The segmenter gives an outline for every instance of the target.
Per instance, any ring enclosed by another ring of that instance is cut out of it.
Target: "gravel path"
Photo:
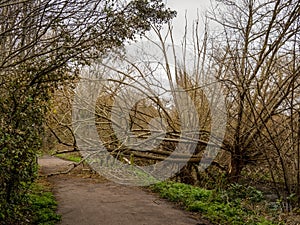
[[[195,218],[192,214],[179,209],[171,203],[161,199],[157,195],[147,192],[141,188],[124,186],[119,185],[100,178],[91,178],[91,176],[80,172],[83,168],[78,168],[76,173],[65,175],[58,175],[47,178],[53,185],[54,189],[54,193],[58,201],[58,213],[62,215],[62,220],[60,225],[205,225],[209,223]],[[39,163],[43,174],[47,174],[66,170],[71,162],[54,157],[48,156],[44,156],[39,159]]]

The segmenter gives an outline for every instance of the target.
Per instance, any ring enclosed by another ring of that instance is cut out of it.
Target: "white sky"
[[[204,15],[205,10],[209,8],[211,0],[165,0],[166,6],[177,11],[177,17],[173,20],[173,24],[174,34],[176,35],[176,39],[180,38],[181,39],[184,33],[184,29],[186,21],[185,20],[185,15],[186,15],[188,23],[189,28],[191,29],[191,28],[193,21],[197,19],[197,14],[199,15],[200,29],[204,27],[203,21],[201,17]]]
[[[199,10],[200,11],[205,10],[210,4],[210,0],[165,0],[166,5],[169,7],[178,11],[178,14],[183,14],[183,16],[186,9],[188,12],[196,15],[197,11],[198,8]]]
[[[185,30],[186,20],[187,22],[188,29],[187,34],[187,44],[190,45],[191,43],[191,50],[193,49],[192,40],[192,36],[193,32],[192,27],[194,21],[199,17],[199,37],[203,36],[204,26],[204,16],[205,12],[210,6],[212,0],[164,0],[164,2],[168,8],[177,11],[177,15],[172,22],[173,30],[172,34],[174,39],[175,45],[177,47],[176,51],[177,55],[177,60],[179,60],[182,53],[181,49],[181,45],[183,38]],[[133,45],[127,46],[127,51],[129,56],[134,58],[138,57],[137,61],[154,61],[160,58],[160,57],[164,58],[160,49],[155,46],[150,41],[150,45],[148,46],[149,43],[147,39],[142,39],[142,41],[133,43]],[[150,31],[147,35],[150,40],[159,42],[157,36],[154,32]],[[172,55],[174,50],[170,49],[169,55],[170,53],[169,60],[173,59]],[[170,35],[165,42],[171,44]],[[138,53],[139,49],[143,51]],[[149,56],[153,56],[153,59]],[[173,63],[169,61],[169,63]]]

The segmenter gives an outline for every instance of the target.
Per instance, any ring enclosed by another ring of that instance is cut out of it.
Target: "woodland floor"
[[[58,203],[58,213],[62,216],[62,220],[58,225],[207,225],[212,224],[207,221],[201,219],[199,215],[187,212],[181,209],[177,206],[158,197],[158,195],[151,192],[144,188],[125,186],[110,182],[96,174],[92,174],[88,169],[83,166],[78,166],[71,173],[51,176],[47,178],[53,187],[53,191]],[[49,156],[44,156],[39,159],[42,174],[45,175],[67,170],[72,164],[72,162]]]

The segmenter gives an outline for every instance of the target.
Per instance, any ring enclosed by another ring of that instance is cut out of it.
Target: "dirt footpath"
[[[58,175],[47,178],[53,185],[54,189],[54,193],[58,201],[58,213],[62,215],[62,220],[60,225],[202,225],[209,224],[203,221],[193,218],[193,214],[180,210],[170,203],[161,199],[157,196],[142,189],[137,187],[122,186],[108,181],[102,178],[92,178],[88,175],[78,172],[67,175]],[[59,171],[65,171],[72,162],[49,156],[45,156],[39,159],[39,163],[43,174],[47,174]]]

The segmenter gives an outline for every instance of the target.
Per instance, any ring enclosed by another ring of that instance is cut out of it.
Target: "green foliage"
[[[153,186],[154,191],[159,191],[162,197],[168,199],[172,201],[178,201],[182,202],[186,204],[190,204],[194,201],[208,199],[212,196],[212,191],[203,189],[189,185],[188,185],[181,183],[177,183],[169,182],[171,183],[163,182],[162,183],[158,183]]]
[[[266,219],[261,216],[257,216],[254,211],[252,211],[242,206],[241,202],[248,199],[253,203],[262,201],[262,196],[261,192],[251,187],[243,188],[238,185],[234,185],[227,191],[222,191],[208,190],[181,183],[167,182],[161,182],[152,186],[153,190],[160,193],[161,197],[168,199],[172,201],[181,203],[188,211],[201,212],[204,216],[213,222],[220,224],[253,225],[271,225],[276,223]],[[244,189],[241,193],[236,189]]]
[[[17,225],[25,224],[24,225],[30,224],[31,225],[54,225],[60,220],[60,216],[56,214],[56,210],[57,204],[52,193],[48,191],[45,191],[45,187],[37,183],[33,183],[29,188],[25,194],[23,195],[22,202],[18,202],[14,203],[10,206],[6,204],[6,209],[2,208],[0,215],[0,224],[6,225],[10,224]]]
[[[41,144],[40,136],[42,129],[42,125],[44,105],[30,93],[32,89],[27,90],[28,97],[22,96],[25,91],[23,87],[17,86],[17,81],[11,90],[6,91],[6,96],[0,100],[0,106],[1,110],[0,114],[2,118],[0,129],[0,212],[5,224],[22,224],[24,211],[27,201],[26,194],[31,184],[34,180],[36,176],[37,166],[37,161],[36,154]]]
[[[237,183],[234,183],[229,186],[229,187],[224,194],[224,198],[226,195],[226,198],[233,202],[240,202],[243,198],[243,200],[247,200],[251,202],[252,203],[256,203],[261,202],[264,198],[263,193],[255,188],[251,186],[247,186],[241,185]]]
[[[50,192],[46,192],[44,191],[42,186],[38,185],[34,185],[32,192],[28,194],[29,201],[30,205],[29,206],[29,210],[31,210],[32,214],[31,224],[44,225],[53,225],[57,223],[61,219],[60,215],[57,215],[55,211],[56,211],[57,205],[56,201],[52,193]]]

